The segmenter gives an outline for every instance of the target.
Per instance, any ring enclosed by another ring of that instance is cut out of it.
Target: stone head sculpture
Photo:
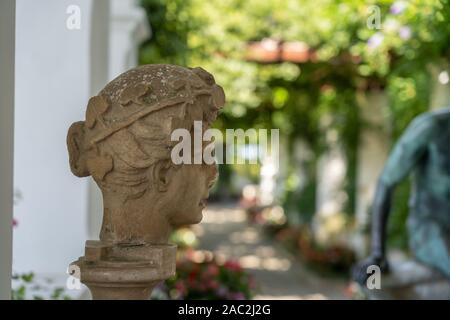
[[[225,100],[224,91],[215,82],[214,77],[202,68],[187,68],[171,65],[154,64],[141,66],[126,72],[110,82],[98,95],[91,98],[87,107],[85,121],[76,122],[70,127],[67,138],[70,166],[73,174],[79,177],[92,176],[102,191],[104,207],[103,220],[100,236],[101,243],[120,244],[165,244],[173,227],[198,223],[201,219],[209,189],[216,178],[217,172],[215,165],[198,164],[174,164],[171,160],[171,149],[177,142],[171,141],[171,133],[178,128],[192,130],[194,121],[202,121],[204,127],[208,127],[215,119]]]

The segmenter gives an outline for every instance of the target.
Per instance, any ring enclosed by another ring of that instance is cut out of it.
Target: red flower
[[[175,287],[179,292],[183,297],[187,292],[187,289],[185,283],[181,281],[177,281],[174,286],[175,286]]]
[[[189,277],[187,283],[188,287],[191,289],[196,289],[198,286],[196,282],[195,278]]]
[[[229,270],[238,272],[242,271],[242,268],[239,262],[233,260],[229,260],[225,262],[224,267]]]
[[[215,280],[210,280],[207,284],[207,288],[210,289],[215,290],[219,287],[219,283]]]
[[[192,268],[189,274],[190,279],[191,277],[193,278],[197,277],[197,275],[200,270],[199,270],[200,268],[198,264],[194,264],[193,263]]]

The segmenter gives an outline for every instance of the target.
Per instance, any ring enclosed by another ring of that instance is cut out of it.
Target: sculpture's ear
[[[175,169],[172,165],[170,161],[165,160],[161,160],[156,163],[153,167],[152,174],[152,180],[153,184],[159,192],[166,192],[171,181],[171,178]]]
[[[102,155],[104,156],[87,157],[86,164],[87,167],[89,172],[92,176],[96,182],[103,181],[106,175],[107,174],[113,170],[113,160],[111,156],[107,155]]]
[[[83,154],[84,148],[84,122],[80,121],[72,124],[69,129],[67,137],[67,144],[69,155],[69,161],[71,170],[73,174],[79,177],[85,177],[90,175],[88,168],[87,168],[85,155]]]

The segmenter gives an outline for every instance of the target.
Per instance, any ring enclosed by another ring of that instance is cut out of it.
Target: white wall
[[[19,224],[14,231],[14,240],[13,267],[14,271],[30,271],[50,273],[65,273],[68,264],[82,254],[87,232],[87,180],[74,177],[69,169],[66,142],[66,135],[71,122],[84,119],[84,112],[89,96],[89,22],[91,6],[91,0],[47,0],[43,1],[17,0],[16,22],[16,83],[14,187],[21,192],[23,199],[16,204],[13,213]],[[70,30],[66,27],[67,7],[74,4],[81,8],[81,30]]]
[[[15,10],[15,0],[4,0],[0,2],[0,113],[0,220],[0,299],[10,299],[11,287],[12,222],[13,184],[13,160],[14,106],[14,60]]]
[[[138,44],[150,35],[144,11],[132,0],[40,0],[18,0],[17,9],[16,85],[15,154],[15,189],[20,191],[23,199],[16,204],[14,214],[19,223],[14,232],[14,271],[64,274],[69,263],[83,254],[85,240],[98,238],[102,214],[101,196],[97,187],[90,179],[80,179],[72,175],[69,168],[66,141],[67,130],[72,122],[84,119],[84,114],[89,97],[96,94],[107,82],[118,74],[137,65],[137,54]],[[69,30],[66,26],[66,21],[70,15],[66,11],[69,5],[77,5],[81,10],[81,29]]]

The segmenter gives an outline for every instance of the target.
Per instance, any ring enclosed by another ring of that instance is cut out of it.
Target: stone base
[[[434,299],[445,300],[450,299],[450,278],[447,278],[438,271],[422,264],[414,260],[408,260],[404,261],[390,262],[390,273],[382,276],[381,281],[381,289],[376,289],[370,290],[365,287],[364,291],[368,299],[380,300],[381,299]]]
[[[154,287],[159,281],[157,281],[153,284],[147,284],[143,287],[136,286],[126,287],[119,284],[112,284],[111,286],[97,285],[92,283],[86,284],[91,292],[93,300],[148,300],[151,294]]]
[[[71,264],[78,266],[80,270],[80,281],[90,289],[94,300],[101,299],[132,299],[140,300],[149,299],[154,286],[175,274],[176,256],[176,245],[115,245],[105,244],[100,241],[86,241],[85,256],[80,258]]]

